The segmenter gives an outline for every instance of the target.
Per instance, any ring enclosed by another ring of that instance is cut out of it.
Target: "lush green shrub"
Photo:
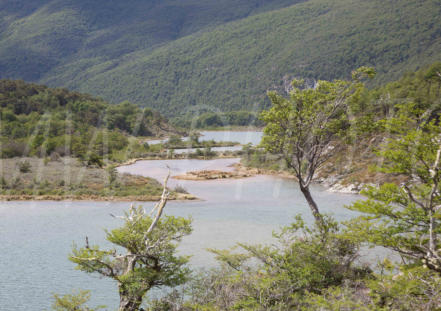
[[[193,281],[189,283],[184,291],[188,298],[182,305],[182,309],[176,310],[299,310],[306,304],[310,293],[320,295],[333,287],[343,286],[346,282],[356,282],[372,275],[369,268],[357,266],[355,263],[358,256],[358,244],[340,235],[338,224],[330,218],[325,217],[325,227],[308,227],[298,216],[296,220],[291,226],[283,228],[281,232],[274,235],[278,242],[271,246],[238,244],[244,252],[235,252],[231,250],[212,250],[222,264],[221,268],[196,275]],[[179,296],[166,296],[162,302],[169,300],[176,302]]]

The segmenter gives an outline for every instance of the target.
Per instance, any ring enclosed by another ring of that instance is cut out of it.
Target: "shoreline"
[[[90,195],[26,195],[0,195],[0,202],[21,201],[73,201],[71,202],[80,201],[103,202],[129,202],[133,201],[142,202],[155,202],[161,199],[161,195],[143,196],[128,196],[124,197],[112,196],[106,197],[104,196]],[[196,201],[200,199],[193,195],[189,194],[182,194],[178,193],[170,196],[169,201]]]
[[[297,180],[294,175],[285,171],[279,171],[261,168],[246,167],[241,162],[230,165],[235,169],[231,171],[212,170],[190,171],[181,175],[172,176],[173,179],[180,180],[207,181],[215,179],[238,179],[252,177],[258,175],[264,175]],[[67,194],[65,195],[49,195],[17,194],[11,195],[3,193],[0,197],[0,202],[17,201],[81,201],[104,202],[128,202],[132,201],[145,202],[154,202],[160,200],[160,195],[140,195],[118,196],[84,195]],[[314,182],[318,185],[322,185],[329,192],[345,194],[359,194],[364,187],[371,184],[344,184],[332,176],[321,178]],[[189,158],[168,159],[156,158],[134,158],[122,163],[118,163],[116,167],[132,165],[139,161],[184,160]],[[192,194],[175,193],[169,197],[169,201],[188,201],[201,200]],[[211,160],[231,158],[241,158],[237,156],[220,156],[218,155],[210,159],[196,158],[191,160]]]
[[[230,127],[217,127],[202,129],[198,129],[200,133],[201,132],[219,132],[226,131],[245,132],[259,132],[263,131],[264,128],[262,127],[244,126],[240,126],[234,127],[236,126],[232,126]]]
[[[190,171],[184,174],[173,176],[174,179],[181,180],[206,181],[216,179],[238,179],[252,177],[259,175],[277,176],[277,177],[289,179],[296,179],[295,176],[287,172],[278,171],[249,167],[244,166],[241,162],[229,165],[235,169],[232,171],[225,171],[213,169],[214,170],[208,170]]]
[[[145,157],[147,158],[136,158],[128,160],[125,162],[116,164],[115,167],[120,167],[125,166],[132,165],[139,161],[155,161],[176,160],[205,160],[207,161],[219,159],[232,159],[236,158],[240,159],[240,156],[234,155],[229,155],[225,156],[217,156],[206,158],[200,157],[202,158],[191,158],[187,157],[177,158],[156,158],[158,157],[151,158]],[[189,155],[184,153],[183,153],[183,155]]]
[[[326,188],[326,191],[333,193],[346,194],[359,194],[365,187],[370,186],[374,186],[374,183],[352,183],[344,184],[337,180],[333,176],[329,176],[325,178],[315,179],[313,182]],[[240,170],[248,172],[255,172],[254,175],[264,175],[275,176],[281,178],[292,179],[297,180],[297,178],[291,173],[284,171],[279,171],[257,168],[243,166],[242,162],[235,165],[235,170]]]

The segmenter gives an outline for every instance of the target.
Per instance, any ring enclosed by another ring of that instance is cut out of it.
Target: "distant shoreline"
[[[228,131],[245,132],[261,132],[263,131],[263,127],[243,126],[229,126],[225,127],[216,127],[210,128],[196,129],[200,132],[211,132],[209,131],[216,132]]]
[[[127,196],[123,197],[115,196],[106,196],[84,195],[61,195],[63,196],[55,195],[0,195],[0,202],[17,201],[73,201],[71,202],[80,201],[103,202],[147,202],[157,202],[162,197],[157,195],[153,196]],[[200,200],[197,197],[190,194],[180,194],[173,195],[168,199],[171,201],[189,201]]]
[[[210,161],[208,160],[224,159],[241,158],[239,157],[241,156],[232,154],[233,155],[221,155],[223,156],[217,155],[212,157],[208,157],[204,158],[203,156],[199,157],[190,158],[187,153],[183,153],[179,154],[174,154],[173,158],[162,157],[164,158],[158,157],[157,157],[134,158],[126,161],[127,162],[119,163],[115,164],[115,167],[119,167],[132,165],[139,161],[155,161],[176,160],[205,160]]]

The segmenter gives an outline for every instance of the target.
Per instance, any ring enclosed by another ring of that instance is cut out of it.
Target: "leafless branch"
[[[167,189],[167,183],[170,176],[170,168],[168,168],[168,173],[166,177],[165,178],[163,186],[163,192],[160,201],[157,205],[156,210],[157,208],[157,213],[155,218],[147,231],[144,236],[145,244],[146,242],[147,244],[148,236],[153,230],[156,226],[161,216],[168,199],[169,193]]]

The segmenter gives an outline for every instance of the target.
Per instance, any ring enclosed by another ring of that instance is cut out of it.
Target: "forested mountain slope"
[[[117,0],[110,1],[105,0],[0,0],[0,78],[18,78],[36,81],[47,75],[49,71],[60,65],[67,64],[73,71],[86,68],[112,60],[119,62],[118,58],[139,50],[150,51],[159,45],[207,28],[212,27],[261,12],[290,5],[303,0],[249,0],[245,1],[223,0],[132,0],[125,1]]]
[[[165,1],[159,2],[131,1],[126,6],[118,1],[93,1],[55,1],[42,1],[45,5],[24,18],[2,27],[0,72],[2,76],[16,76],[57,86],[63,86],[101,96],[107,100],[116,103],[126,100],[156,109],[170,116],[176,116],[191,110],[210,111],[254,110],[265,106],[267,89],[284,89],[293,77],[320,79],[347,78],[351,70],[363,65],[374,66],[378,72],[374,85],[395,79],[406,71],[412,71],[441,59],[441,0],[399,0],[395,1],[363,0],[310,0],[306,2],[290,1],[241,1],[239,7],[236,1]],[[147,3],[153,5],[148,19],[143,15],[141,6]],[[134,17],[125,18],[131,11]]]

